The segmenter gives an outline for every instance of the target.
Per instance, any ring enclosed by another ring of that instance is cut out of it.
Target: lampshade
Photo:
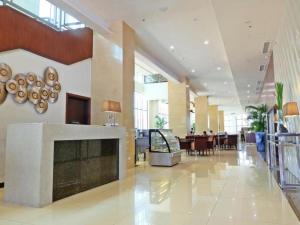
[[[120,102],[109,100],[105,100],[103,103],[102,110],[105,112],[121,112],[121,109]]]
[[[290,102],[286,103],[283,107],[283,115],[286,117],[295,116],[299,115],[299,112],[298,107],[296,102]]]

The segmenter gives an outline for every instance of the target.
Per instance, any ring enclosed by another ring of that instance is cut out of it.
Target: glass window
[[[51,3],[46,0],[8,0],[3,3],[14,8],[30,16],[35,18],[40,21],[55,29],[62,31],[64,30],[82,28],[86,26],[76,19]],[[1,4],[4,2],[0,0]]]
[[[135,93],[134,98],[135,100],[134,105],[135,123],[135,128],[138,129],[148,129],[148,101],[145,97],[145,96],[140,93],[136,92]]]
[[[224,118],[225,131],[231,134],[236,134],[240,132],[243,127],[249,127],[249,123],[247,119],[247,114],[232,114],[228,115],[225,115]]]
[[[158,114],[159,116],[164,118],[167,123],[164,127],[166,130],[169,126],[168,115],[168,103],[161,101],[159,101],[158,108]]]

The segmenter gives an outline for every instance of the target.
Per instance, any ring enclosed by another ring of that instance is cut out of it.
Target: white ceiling
[[[253,104],[257,102],[256,88],[258,80],[263,82],[265,71],[259,73],[259,66],[268,63],[268,55],[262,55],[262,49],[265,41],[272,42],[275,38],[284,7],[284,0],[55,0],[55,2],[62,2],[88,16],[96,24],[100,26],[118,20],[123,20],[135,29],[137,33],[139,47],[161,63],[170,75],[179,79],[185,76],[189,77],[192,86],[199,95],[210,95],[209,103],[218,105],[226,111],[238,111],[248,104]],[[203,44],[206,40],[210,41],[208,45]],[[170,46],[175,46],[174,50],[170,50]]]

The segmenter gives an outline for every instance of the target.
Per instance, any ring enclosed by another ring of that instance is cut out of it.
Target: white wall
[[[296,101],[300,107],[300,42],[300,0],[286,0],[287,6],[284,19],[283,19],[273,51],[274,58],[274,62],[275,82],[283,82],[284,86],[283,97],[283,103],[291,101]],[[300,178],[299,170],[297,164],[297,158],[296,151],[292,149],[286,151],[287,158],[286,162],[290,171],[299,178]],[[288,126],[289,132],[300,132],[300,117],[288,118]]]
[[[44,69],[49,66],[56,68],[59,74],[59,80],[62,86],[62,90],[56,103],[52,104],[49,103],[48,111],[44,114],[41,115],[36,113],[32,104],[28,102],[24,104],[19,104],[15,103],[11,95],[9,95],[5,102],[0,107],[0,182],[4,182],[4,166],[5,148],[6,128],[8,124],[13,123],[39,122],[52,123],[65,123],[65,112],[66,94],[67,92],[89,97],[91,96],[91,58],[71,65],[65,65],[39,56],[23,50],[14,50],[12,51],[4,52],[0,53],[0,63],[5,63],[11,66],[14,75],[17,73],[22,73],[33,72],[42,77]]]

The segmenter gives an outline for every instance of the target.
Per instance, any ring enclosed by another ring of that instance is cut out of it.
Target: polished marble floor
[[[85,192],[54,203],[50,206],[39,209],[11,205],[2,203],[3,192],[0,190],[0,225],[19,225],[24,224],[29,225],[251,225],[293,225],[300,224],[288,202],[275,181],[269,173],[263,160],[255,152],[254,147],[248,147],[242,151],[219,151],[214,156],[202,157],[194,156],[184,157],[183,162],[173,168],[151,167],[143,165],[131,170],[127,179]]]

